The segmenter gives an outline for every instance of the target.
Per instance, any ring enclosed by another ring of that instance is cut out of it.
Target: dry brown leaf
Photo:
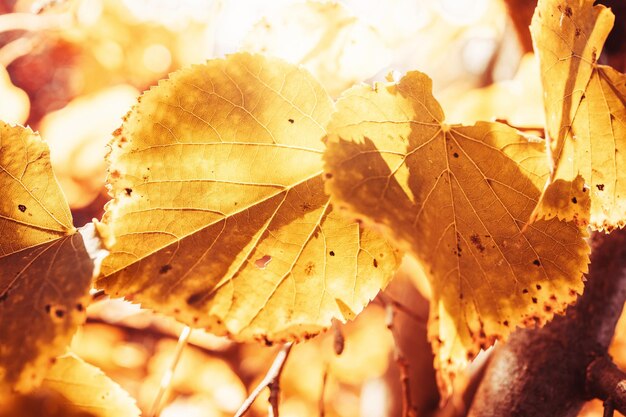
[[[582,276],[588,261],[588,246],[584,239],[586,233],[574,224],[553,219],[539,221],[523,229],[536,204],[548,173],[543,141],[526,137],[506,125],[480,122],[473,126],[445,125],[443,112],[431,92],[431,80],[422,73],[411,72],[398,83],[377,84],[374,89],[366,86],[352,88],[338,101],[338,109],[330,124],[325,158],[327,186],[336,203],[387,232],[400,244],[421,260],[430,279],[432,288],[430,335],[444,382],[478,353],[499,338],[504,338],[517,326],[544,322],[571,303],[583,289]]]
[[[70,211],[51,170],[48,147],[31,129],[0,123],[0,189],[5,197],[0,200],[0,336],[0,394],[9,390],[26,391],[38,385],[54,357],[63,352],[79,324],[85,320],[85,308],[92,276],[93,265],[85,249],[82,238],[73,227]]]
[[[333,212],[322,182],[322,138],[333,108],[332,100],[307,72],[277,59],[237,53],[224,60],[212,60],[203,65],[179,71],[142,96],[139,104],[130,112],[111,145],[109,181],[113,198],[102,221],[110,228],[116,241],[103,263],[98,285],[117,297],[121,295],[179,319],[194,327],[205,327],[218,334],[227,333],[238,339],[280,340],[307,337],[330,325],[331,318],[351,319],[386,283],[398,265],[397,255],[385,241]]]
[[[545,91],[544,100],[548,131],[554,166],[553,181],[572,181],[580,174],[589,186],[591,199],[590,226],[608,231],[616,227],[623,227],[626,222],[626,182],[620,174],[626,167],[626,76],[609,67],[596,64],[604,43],[613,25],[614,17],[609,9],[601,5],[593,6],[593,0],[541,0],[538,5],[531,27],[536,52],[540,62],[542,83]],[[556,201],[543,201],[538,211],[539,216],[573,219],[570,207],[564,197]]]
[[[54,366],[50,369],[42,383],[42,388],[52,390],[62,395],[68,404],[79,410],[90,413],[97,417],[137,417],[141,414],[133,398],[116,383],[107,376],[98,368],[85,362],[73,354],[69,354],[56,359]]]

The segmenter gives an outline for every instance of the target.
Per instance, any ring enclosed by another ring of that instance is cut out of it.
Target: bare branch
[[[405,314],[410,317],[417,322],[420,326],[425,326],[429,318],[424,317],[413,311],[408,307],[402,303],[392,298],[389,294],[385,293],[380,293],[378,296],[382,303],[383,307],[387,308],[387,305],[391,305],[397,310]]]
[[[385,304],[386,314],[386,324],[392,335],[394,340],[394,358],[399,369],[402,391],[402,417],[416,417],[416,410],[413,408],[411,396],[409,372],[409,364],[402,352],[397,342],[398,336],[396,333],[394,323],[396,311],[395,313],[396,304],[390,302],[386,302],[386,298],[381,298]]]
[[[333,347],[336,355],[339,356],[342,354],[345,346],[345,338],[341,329],[341,325],[338,321],[334,320],[332,321],[333,337]]]
[[[247,412],[253,403],[266,386],[270,389],[270,396],[269,400],[270,404],[270,412],[274,417],[278,417],[279,380],[293,345],[292,343],[285,343],[282,347],[275,359],[270,368],[261,382],[249,395],[239,409],[235,415],[235,417],[241,417]]]
[[[600,356],[591,362],[587,368],[586,379],[587,377],[586,385],[587,391],[591,396],[601,399],[605,401],[605,415],[607,415],[607,409],[617,409],[621,414],[626,414],[626,373],[618,369],[608,356]]]
[[[0,33],[14,30],[37,31],[62,27],[71,23],[71,17],[68,15],[37,15],[29,13],[10,13],[8,14],[0,15]]]
[[[322,382],[321,392],[319,402],[319,417],[325,417],[325,394],[327,382],[328,374],[328,364],[326,364],[323,375]]]
[[[185,326],[181,332],[174,354],[172,361],[169,367],[165,372],[162,377],[159,389],[151,408],[150,413],[147,415],[153,417],[158,417],[161,410],[162,402],[163,397],[170,387],[174,372],[180,360],[182,353],[188,342],[191,331],[190,327]]]

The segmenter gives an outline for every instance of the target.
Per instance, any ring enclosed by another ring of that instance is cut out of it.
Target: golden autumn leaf
[[[588,246],[584,239],[586,233],[574,224],[552,219],[525,225],[536,204],[548,173],[542,141],[524,136],[508,126],[496,123],[480,122],[473,126],[445,125],[443,110],[431,94],[431,80],[420,72],[410,72],[398,83],[377,84],[374,89],[364,86],[352,88],[337,102],[338,109],[329,125],[325,158],[327,187],[337,204],[385,231],[420,260],[430,280],[432,291],[429,333],[444,382],[478,353],[499,338],[504,338],[517,326],[544,322],[571,303],[582,290],[582,276],[588,261]]]
[[[98,417],[91,413],[77,408],[70,404],[62,395],[50,390],[38,389],[27,394],[12,395],[8,397],[0,398],[0,417]]]
[[[604,43],[613,25],[614,17],[609,9],[601,5],[593,6],[593,0],[541,0],[537,6],[531,27],[536,52],[539,58],[542,83],[545,91],[544,104],[554,168],[552,181],[573,181],[579,174],[590,187],[591,207],[589,223],[592,227],[609,231],[616,227],[623,227],[626,221],[626,183],[619,173],[626,169],[626,76],[609,67],[597,64]],[[572,206],[564,198],[544,201],[538,209],[539,216],[573,219]]]
[[[64,352],[78,325],[84,321],[86,304],[92,276],[93,264],[84,246],[82,237],[73,227],[70,211],[51,170],[48,146],[31,129],[0,123],[0,187],[3,197],[0,201],[0,336],[0,394],[9,390],[26,391],[38,385],[54,357]]]
[[[140,415],[139,409],[130,395],[101,371],[98,367],[88,364],[73,354],[58,357],[42,383],[42,388],[52,390],[62,395],[68,404],[79,410],[90,413],[96,417],[116,417],[120,416],[131,417]]]
[[[111,142],[109,182],[114,199],[108,206],[102,222],[117,239],[103,265],[97,284],[114,296],[121,295],[175,317],[186,324],[242,339],[280,340],[307,337],[330,325],[331,318],[350,319],[385,285],[398,264],[397,256],[386,241],[339,216],[331,207],[322,182],[322,138],[334,104],[308,72],[277,59],[241,53],[177,72],[143,95]]]

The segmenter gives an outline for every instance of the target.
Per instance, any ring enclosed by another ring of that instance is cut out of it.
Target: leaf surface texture
[[[72,353],[58,358],[43,381],[42,387],[50,389],[62,395],[68,403],[76,409],[88,412],[97,417],[137,417],[141,414],[133,398],[116,383],[106,375],[97,367],[87,363]]]
[[[431,312],[429,334],[436,351],[436,360],[445,381],[479,352],[499,338],[504,338],[518,325],[543,323],[574,300],[583,287],[581,278],[588,261],[588,247],[584,239],[586,233],[574,224],[553,219],[525,225],[535,206],[548,173],[543,141],[526,137],[506,125],[480,122],[473,126],[445,125],[443,110],[431,94],[431,80],[422,73],[410,72],[399,83],[377,84],[374,89],[364,86],[352,88],[338,102],[338,108],[328,128],[326,163],[327,187],[337,204],[382,229],[421,261],[432,285]]]
[[[109,182],[114,199],[108,206],[103,221],[117,241],[104,261],[98,285],[114,295],[123,295],[159,311],[171,314],[185,323],[239,339],[288,340],[307,337],[330,325],[331,318],[351,319],[386,283],[398,264],[396,254],[385,240],[338,215],[331,207],[322,182],[323,135],[334,106],[327,94],[306,71],[276,59],[242,53],[180,71],[143,95],[138,105],[130,112],[111,145]]]
[[[597,63],[605,41],[613,25],[614,16],[609,9],[601,5],[594,6],[592,0],[571,1],[565,0],[543,0],[538,3],[531,27],[536,52],[539,58],[548,132],[554,168],[553,181],[573,181],[579,174],[590,187],[591,207],[589,222],[592,228],[608,230],[624,226],[626,217],[626,182],[622,173],[626,168],[626,76],[611,68]],[[572,206],[564,197],[543,202],[538,211],[539,216],[573,219],[578,215]]]
[[[82,238],[74,229],[69,208],[52,172],[47,144],[29,129],[0,122],[0,189],[3,197],[0,201],[0,336],[0,393],[10,390],[27,391],[39,384],[52,359],[64,351],[76,329],[85,320],[85,309],[92,276],[93,264],[84,246]]]

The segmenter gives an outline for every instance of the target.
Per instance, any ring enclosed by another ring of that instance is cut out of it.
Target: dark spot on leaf
[[[528,289],[523,289],[522,292],[523,294],[527,294],[528,293]]]
[[[572,197],[571,201],[572,201],[573,204],[577,204],[577,200],[576,197]]]
[[[603,191],[604,189],[604,184],[597,184],[596,186],[599,191]]]
[[[532,297],[532,302],[536,304],[538,300],[537,299],[536,297]]]
[[[454,158],[458,158],[459,156],[460,155],[456,152],[454,153],[453,154]]]
[[[18,204],[18,208],[21,212],[25,212],[26,210],[26,206],[21,204],[19,206]]]
[[[1,296],[0,294],[0,302],[1,302],[5,301],[8,297],[8,291],[4,292]]]
[[[133,190],[130,188],[125,188],[125,191],[126,195],[130,197],[132,193]]]
[[[548,313],[552,311],[552,307],[549,305],[545,305],[544,308],[545,311],[548,312]]]
[[[294,119],[290,119],[292,118],[288,119],[289,123],[293,124],[294,123]]]
[[[470,240],[475,247],[481,252],[482,252],[486,249],[485,248],[482,244],[481,240],[478,234],[473,234],[472,236],[471,234]]]
[[[266,346],[271,347],[273,344],[273,342],[268,339],[267,336],[264,335],[263,337],[263,341]]]
[[[373,266],[376,268],[378,268],[378,263],[377,259],[374,258],[373,261]]]
[[[189,305],[191,305],[195,304],[201,300],[204,296],[204,292],[197,292],[193,294],[186,299],[186,303]],[[197,321],[197,317],[193,320]]]
[[[57,309],[55,312],[56,317],[61,318],[64,316],[65,312],[61,309]]]
[[[578,28],[576,28],[575,33],[575,37],[579,37],[581,33],[581,30]]]
[[[567,17],[571,17],[572,15],[572,10],[570,6],[566,6],[565,9],[564,13]]]
[[[46,313],[50,313],[51,309],[51,305],[47,304],[49,305],[45,305],[45,309]]]
[[[264,269],[269,263],[272,259],[272,257],[268,255],[264,255],[264,256],[260,258],[255,261],[255,266],[261,269]]]
[[[84,305],[83,307],[82,303],[78,303],[77,305],[76,303],[76,310],[80,312],[82,312],[84,309]]]
[[[541,290],[542,289],[541,285],[537,284],[536,287],[537,290]]]
[[[509,323],[506,319],[504,322],[503,320],[503,324],[506,328],[507,327],[509,326]]]
[[[315,264],[312,262],[308,262],[305,267],[304,271],[306,275],[312,275],[315,268]]]
[[[534,265],[539,266],[541,265],[540,261],[537,259],[536,258],[533,262]]]
[[[311,206],[308,202],[305,202],[301,204],[301,208],[303,211],[307,211],[310,210]]]
[[[165,274],[166,273],[172,269],[172,266],[168,264],[164,264],[159,270],[160,275],[161,274]]]
[[[462,300],[464,297],[464,295],[461,291],[459,298]]]
[[[325,174],[325,178],[327,179],[331,179],[333,176],[333,174],[328,172],[326,173]]]
[[[335,256],[335,252],[331,250],[329,253],[330,256]]]

